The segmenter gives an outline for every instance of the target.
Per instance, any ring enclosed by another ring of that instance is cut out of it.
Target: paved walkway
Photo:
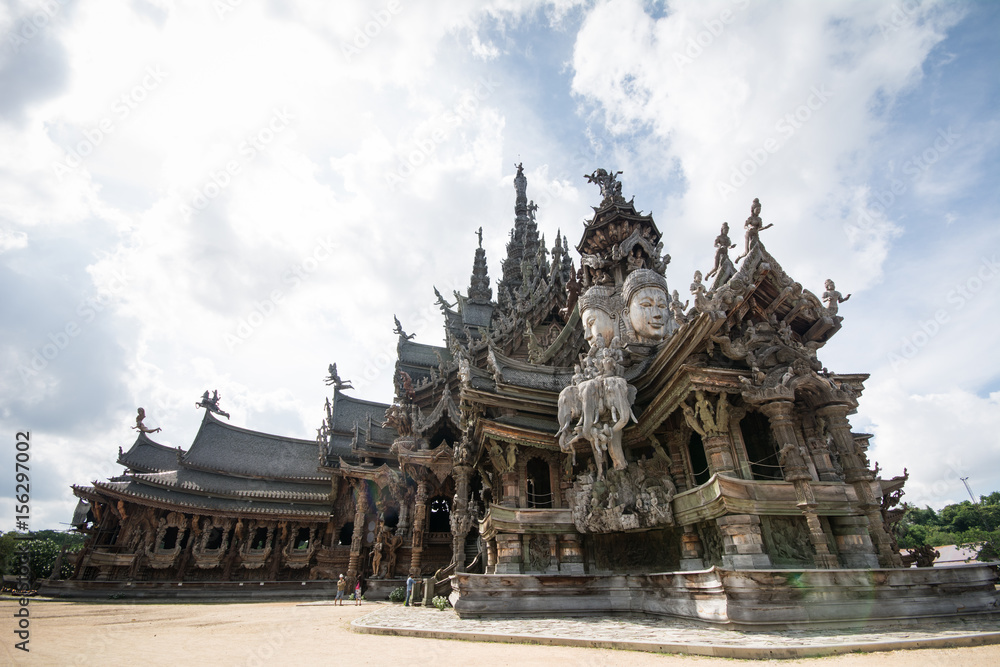
[[[452,610],[384,604],[377,611],[352,621],[352,629],[362,633],[447,639],[589,647],[700,655],[730,658],[797,658],[859,652],[886,651],[917,648],[946,648],[1000,643],[1000,618],[963,621],[942,621],[902,627],[745,632],[702,625],[687,621],[638,615],[602,617],[552,618],[462,619]]]

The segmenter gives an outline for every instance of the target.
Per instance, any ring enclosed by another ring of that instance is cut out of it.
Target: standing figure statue
[[[839,304],[845,302],[850,298],[851,294],[843,297],[840,292],[836,290],[834,281],[831,279],[826,279],[825,284],[826,291],[822,295],[823,301],[827,303],[827,309],[831,316],[837,316],[839,308]]]
[[[752,246],[759,242],[759,234],[760,232],[773,226],[773,224],[763,225],[762,221],[760,217],[761,205],[758,198],[754,198],[751,208],[751,215],[747,219],[745,223],[745,248],[744,253],[735,260],[737,264],[748,255]]]
[[[729,227],[728,222],[723,222],[720,232],[715,241],[716,250],[714,267],[709,273],[705,275],[705,280],[713,276],[719,274],[722,281],[727,280],[729,276],[723,277],[721,272],[726,273],[725,269],[726,265],[731,265],[728,255],[729,250],[737,246],[731,243],[729,235]]]

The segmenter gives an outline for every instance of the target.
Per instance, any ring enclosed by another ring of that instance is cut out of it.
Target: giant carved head
[[[578,302],[585,333],[585,338],[592,347],[599,333],[607,344],[618,334],[617,318],[621,308],[620,301],[614,294],[614,288],[610,286],[599,285],[590,287],[584,294],[580,296]]]
[[[622,287],[622,297],[626,305],[625,314],[639,342],[653,343],[661,341],[667,336],[669,319],[669,300],[666,279],[658,273],[649,269],[638,269],[629,274]]]

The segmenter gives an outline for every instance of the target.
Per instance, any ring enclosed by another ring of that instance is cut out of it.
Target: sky
[[[968,498],[963,477],[977,496],[1000,489],[1000,360],[995,351],[998,329],[1000,170],[1000,4],[927,1],[559,0],[256,2],[252,0],[89,2],[51,0],[0,5],[0,436],[10,442],[0,474],[0,531],[14,528],[16,433],[30,430],[30,528],[66,529],[76,502],[69,487],[121,473],[116,454],[133,443],[136,407],[143,406],[158,442],[187,449],[202,419],[195,405],[204,390],[218,390],[234,425],[311,440],[322,421],[327,366],[334,362],[360,398],[391,402],[395,314],[420,343],[443,344],[443,325],[433,294],[467,290],[480,226],[494,285],[513,220],[515,164],[522,162],[549,247],[559,231],[575,246],[600,194],[583,176],[597,168],[622,170],[623,193],[655,218],[672,259],[666,279],[683,294],[694,269],[711,269],[714,239],[724,220],[738,237],[754,196],[762,202],[763,242],[791,276],[818,295],[829,277],[850,300],[839,307],[845,326],[818,354],[833,372],[870,373],[852,428],[873,434],[870,456],[886,477],[910,471],[904,501],[936,507]]]

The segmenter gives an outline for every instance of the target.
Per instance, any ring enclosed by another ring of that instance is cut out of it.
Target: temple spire
[[[482,245],[482,226],[476,231],[479,239],[479,244],[475,252],[474,264],[470,284],[468,291],[468,302],[476,304],[488,304],[492,298],[492,290],[489,277],[485,251]]]
[[[506,302],[506,294],[513,295],[517,293],[523,281],[521,266],[523,259],[528,255],[525,251],[527,229],[531,220],[529,216],[529,206],[526,193],[527,181],[523,171],[523,165],[519,162],[514,180],[516,194],[515,207],[515,220],[510,239],[507,245],[507,257],[502,264],[503,277],[498,288],[498,296],[501,306],[510,306]],[[535,238],[537,243],[537,227],[535,227]]]

